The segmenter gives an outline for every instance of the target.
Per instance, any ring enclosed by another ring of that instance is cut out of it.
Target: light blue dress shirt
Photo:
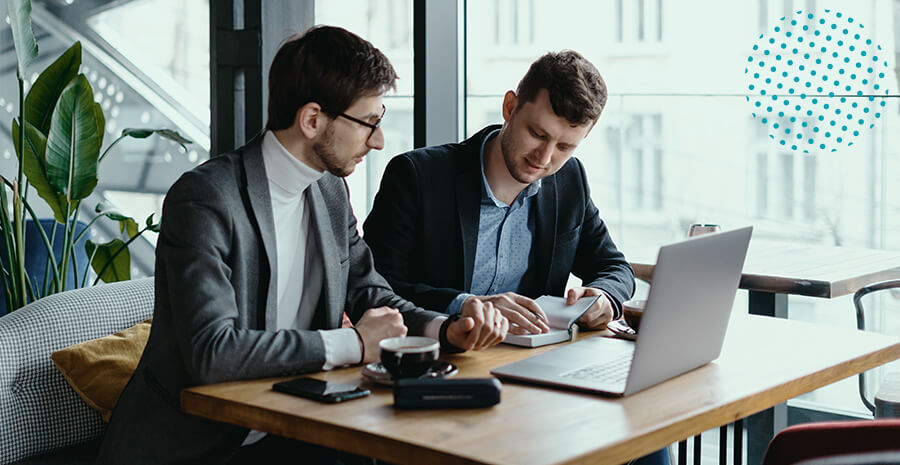
[[[531,254],[535,227],[535,219],[531,212],[532,199],[538,192],[541,186],[541,180],[536,181],[525,188],[509,206],[495,197],[486,178],[484,170],[484,149],[487,142],[499,134],[499,129],[486,136],[480,150],[481,172],[483,184],[476,251],[470,293],[460,293],[448,306],[445,312],[451,315],[460,312],[464,300],[473,295],[490,295],[518,290],[523,276],[532,262]]]

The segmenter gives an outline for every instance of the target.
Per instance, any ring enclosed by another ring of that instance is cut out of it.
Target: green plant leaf
[[[191,140],[186,138],[176,131],[169,129],[157,129],[135,128],[127,128],[123,130],[122,135],[134,138],[142,139],[150,136],[155,133],[162,137],[173,141],[182,146],[182,148],[186,150],[186,144],[193,144]]]
[[[143,139],[149,137],[154,133],[154,129],[125,128],[122,132],[122,136],[126,136],[139,139]]]
[[[127,232],[128,238],[130,239],[138,235],[138,224],[133,218],[124,213],[108,202],[104,201],[97,204],[94,210],[102,216],[105,216],[111,219],[119,222],[120,228],[120,232]]]
[[[97,123],[98,139],[98,150],[102,146],[105,130],[106,121],[100,104],[95,102],[94,105],[94,115]]]
[[[153,222],[154,214],[150,214],[147,218],[145,222],[145,225],[147,229],[153,232],[159,233],[160,229],[160,225],[158,222],[156,223]]]
[[[38,194],[50,207],[54,213],[56,221],[64,224],[67,210],[66,197],[53,188],[49,181],[45,158],[45,152],[47,141],[44,135],[36,128],[26,121],[25,126],[25,155],[23,163],[23,168],[29,184],[37,190]],[[19,123],[14,119],[12,126],[14,144],[18,148],[19,134]]]
[[[138,225],[134,219],[129,217],[123,220],[119,221],[120,227],[120,232],[127,232],[128,238],[130,239],[134,237],[138,234]]]
[[[28,66],[38,54],[38,47],[35,39],[31,21],[31,4],[30,0],[7,0],[9,20],[12,32],[13,40],[17,58],[17,75],[19,79],[26,80],[26,69]]]
[[[49,179],[52,186],[67,196],[70,201],[83,199],[91,193],[97,184],[97,171],[99,152],[99,141],[97,120],[94,111],[93,92],[84,74],[79,74],[63,91],[53,112],[46,153]]]
[[[108,283],[129,280],[130,278],[130,252],[125,246],[125,242],[120,239],[115,239],[103,244],[97,244],[89,240],[85,244],[85,249],[89,257],[93,257],[91,261],[92,268],[104,282]]]
[[[106,216],[111,219],[117,221],[121,221],[125,220],[130,219],[130,217],[108,202],[104,201],[97,204],[95,208],[95,212],[101,215]]]
[[[81,64],[82,54],[80,42],[76,42],[72,46],[43,71],[34,83],[26,96],[24,112],[26,121],[35,126],[46,136],[49,132],[53,111],[62,92],[66,87],[77,75]]]

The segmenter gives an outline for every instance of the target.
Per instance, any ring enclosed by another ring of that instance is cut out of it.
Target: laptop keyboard
[[[560,377],[574,379],[595,381],[605,383],[625,383],[632,363],[633,354],[629,354],[628,356],[601,363],[589,365],[578,369],[563,373]]]

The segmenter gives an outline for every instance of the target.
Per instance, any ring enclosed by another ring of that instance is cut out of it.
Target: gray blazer
[[[149,340],[135,374],[121,396],[101,446],[98,463],[111,464],[217,463],[226,461],[241,444],[249,430],[187,415],[180,411],[180,390],[191,386],[234,380],[281,376],[320,371],[326,359],[321,336],[312,330],[276,330],[276,245],[270,195],[258,136],[244,147],[212,159],[180,177],[167,194],[163,208],[162,227],[157,246],[154,320]],[[347,186],[342,178],[327,174],[308,188],[312,230],[321,250],[325,277],[322,293],[313,320],[313,329],[339,328],[344,310],[355,323],[368,308],[387,306],[400,309],[411,334],[422,334],[427,323],[440,314],[421,309],[397,296],[375,270],[371,253],[357,233],[357,222],[350,208]]]

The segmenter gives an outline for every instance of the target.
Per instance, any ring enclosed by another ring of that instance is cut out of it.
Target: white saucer
[[[368,380],[375,383],[388,386],[393,385],[394,381],[391,376],[380,362],[374,362],[364,365],[361,369],[361,374]],[[441,361],[435,361],[432,365],[431,369],[422,377],[452,377],[458,373],[458,367],[453,363]]]

